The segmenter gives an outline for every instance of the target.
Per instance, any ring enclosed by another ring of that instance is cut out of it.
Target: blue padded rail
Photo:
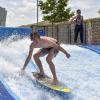
[[[13,35],[19,35],[21,37],[27,36],[31,34],[30,33],[32,32],[32,29],[30,28],[19,28],[5,27],[0,27],[0,40],[8,38]]]
[[[14,94],[8,86],[4,80],[0,77],[0,100],[22,100]]]
[[[29,36],[32,32],[32,29],[30,28],[19,28],[5,27],[0,27],[0,40],[8,38],[13,35],[17,35],[21,37]],[[36,30],[40,35],[41,36],[45,36],[45,31],[42,29],[38,29]]]
[[[93,51],[99,54],[100,54],[100,45],[83,45],[85,46],[81,46],[79,47],[84,47],[85,48]]]

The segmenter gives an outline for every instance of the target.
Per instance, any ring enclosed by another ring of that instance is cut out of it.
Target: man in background
[[[80,38],[82,45],[83,43],[83,16],[81,14],[81,10],[79,9],[76,11],[76,15],[69,19],[71,20],[68,20],[71,22],[75,22],[75,28],[74,33],[75,31],[74,43],[77,43],[78,34],[80,33]]]

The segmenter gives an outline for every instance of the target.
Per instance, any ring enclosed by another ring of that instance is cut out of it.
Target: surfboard
[[[32,73],[36,80],[38,82],[42,85],[46,87],[55,91],[66,93],[72,92],[70,91],[72,90],[60,82],[56,85],[53,85],[52,83],[52,79],[48,76],[46,74],[44,78],[41,78],[37,79],[37,77],[36,77],[38,73],[36,72],[32,72]]]

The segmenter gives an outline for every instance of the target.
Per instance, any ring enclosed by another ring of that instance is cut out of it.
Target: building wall
[[[7,12],[5,8],[0,7],[0,26],[5,26],[6,22],[6,20]]]
[[[100,18],[94,18],[96,19],[91,19],[89,20],[88,33],[88,43],[91,44],[95,44],[100,45]]]

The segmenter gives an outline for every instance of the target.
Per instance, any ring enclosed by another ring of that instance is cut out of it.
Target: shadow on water
[[[38,89],[50,94],[49,93],[53,96],[56,96],[59,97],[60,100],[73,100],[73,96],[71,92],[68,92],[68,93],[63,93],[63,92],[55,91],[41,84],[35,80],[32,81],[35,87],[37,87]],[[44,98],[45,98],[45,100],[47,100],[45,97],[42,97],[43,99],[44,100]],[[45,96],[45,95],[44,95]]]

